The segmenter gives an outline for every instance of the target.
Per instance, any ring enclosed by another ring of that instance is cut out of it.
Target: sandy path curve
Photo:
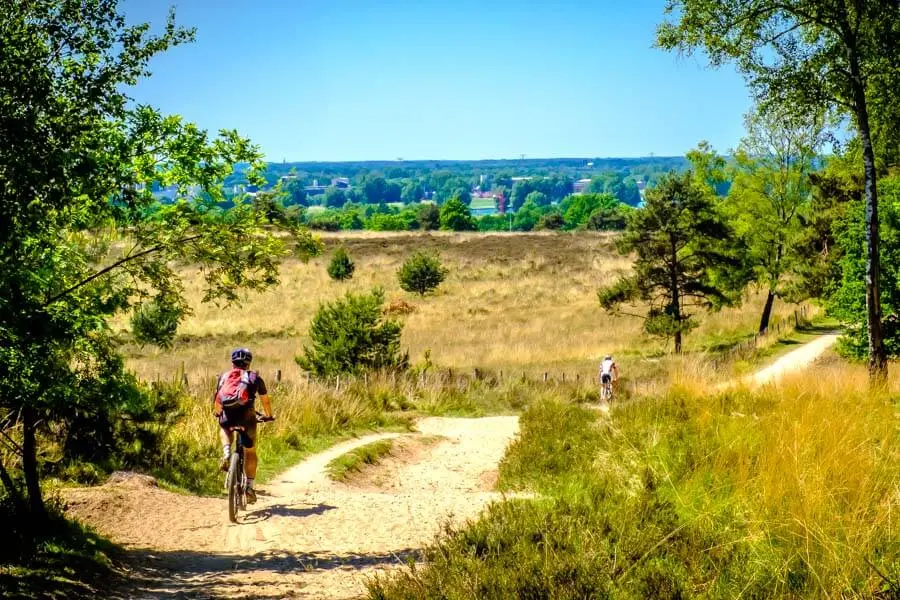
[[[839,334],[834,333],[830,334],[824,334],[814,340],[803,345],[780,357],[771,364],[746,378],[746,382],[755,385],[763,385],[775,382],[786,374],[804,369],[810,365],[837,342]]]
[[[132,584],[124,596],[143,598],[357,598],[364,594],[364,581],[373,574],[399,565],[436,536],[447,519],[457,522],[476,516],[489,502],[502,497],[491,489],[499,460],[518,431],[518,418],[513,415],[472,419],[452,418],[427,418],[418,422],[418,434],[375,434],[341,443],[289,469],[261,490],[266,493],[236,525],[227,524],[225,500],[177,495],[148,484],[145,478],[66,492],[70,513],[126,547],[135,558]],[[325,464],[342,453],[379,439],[416,436],[440,436],[411,460],[395,462],[383,474],[377,487],[332,482],[324,475]]]

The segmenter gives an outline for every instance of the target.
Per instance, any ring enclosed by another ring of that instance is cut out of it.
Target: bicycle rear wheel
[[[237,523],[237,514],[241,504],[241,492],[240,488],[242,471],[239,454],[236,452],[231,454],[231,459],[226,481],[226,485],[228,492],[228,512],[229,520],[233,523]]]

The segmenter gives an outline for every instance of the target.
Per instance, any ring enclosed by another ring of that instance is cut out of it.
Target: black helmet
[[[234,364],[249,364],[252,360],[252,355],[251,351],[247,348],[239,348],[232,351],[231,356],[231,362]]]

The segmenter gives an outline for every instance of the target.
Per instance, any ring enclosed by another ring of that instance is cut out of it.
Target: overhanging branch
[[[164,247],[160,244],[133,255],[129,255],[102,269],[48,299],[42,306],[42,309],[54,303],[75,291],[97,279],[126,264],[135,260],[159,251]],[[184,244],[203,237],[199,234],[174,241],[175,244]]]

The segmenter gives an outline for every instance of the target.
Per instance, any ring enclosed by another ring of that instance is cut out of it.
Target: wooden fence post
[[[548,379],[548,372],[544,372],[543,375],[543,383],[547,383]]]
[[[279,383],[281,382],[282,378],[282,373],[281,369],[278,369],[276,373],[276,382]]]

